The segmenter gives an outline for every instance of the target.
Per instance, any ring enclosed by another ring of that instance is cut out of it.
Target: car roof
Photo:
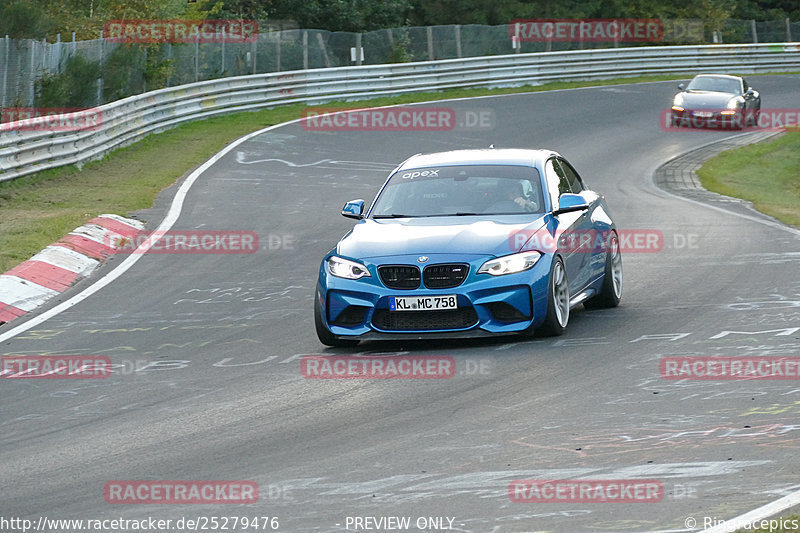
[[[560,155],[554,151],[545,149],[530,149],[508,148],[499,149],[489,148],[487,149],[467,149],[415,155],[403,162],[396,170],[437,166],[472,165],[515,165],[533,167],[541,167],[548,157]]]
[[[695,78],[702,77],[707,77],[720,78],[737,80],[738,81],[742,79],[743,78],[739,76],[720,74],[699,74],[695,76]]]

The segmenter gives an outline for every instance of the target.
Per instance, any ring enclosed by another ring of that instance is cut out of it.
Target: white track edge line
[[[740,529],[749,523],[765,519],[800,504],[800,489],[786,496],[728,520],[709,529],[703,530],[699,533],[731,533]],[[651,183],[660,191],[672,197],[703,207],[751,221],[800,236],[800,230],[766,218],[748,215],[683,196],[668,189],[657,186],[652,176],[657,169],[693,151],[730,139],[731,137],[722,140],[709,142],[678,155],[659,165],[651,174]]]
[[[134,265],[137,261],[143,257],[144,253],[135,253],[130,255],[118,266],[81,292],[39,315],[0,335],[0,342],[4,342],[42,323],[79,303],[100,290],[118,278]],[[172,201],[168,213],[155,232],[156,235],[163,235],[174,225],[181,213],[184,201],[194,183],[208,168],[235,148],[253,137],[282,126],[296,122],[303,119],[294,119],[294,120],[274,125],[248,134],[238,139],[213,156],[192,172],[189,176],[181,185]],[[149,247],[156,241],[141,245]]]
[[[800,504],[800,489],[786,496],[757,508],[739,516],[729,519],[724,522],[709,529],[705,529],[700,533],[730,533],[746,527],[756,522],[767,518]]]
[[[0,335],[0,344],[42,323],[79,303],[117,279],[136,263],[144,253],[135,253],[126,258],[120,265],[78,294],[45,312],[19,325]],[[254,137],[274,129],[307,120],[303,117],[270,126],[246,135],[236,140],[209,159],[194,171],[190,175],[181,185],[172,202],[167,215],[153,234],[161,236],[172,227],[181,213],[183,202],[193,184],[203,172],[236,147]],[[376,109],[431,104],[439,102],[447,102],[530,94],[541,94],[585,89],[656,83],[665,83],[661,81],[641,82],[629,84],[619,84],[560,89],[468,97],[464,97],[372,107],[368,109]],[[145,243],[136,250],[141,250],[144,246],[148,247],[155,243],[160,237],[149,243]],[[334,111],[325,115],[338,113],[342,111]]]
[[[136,263],[145,254],[133,254],[127,258],[116,268],[80,293],[36,317],[0,335],[0,344],[59,314],[87,298],[119,277]],[[253,137],[277,128],[303,121],[304,117],[295,119],[270,126],[246,135],[238,139],[213,156],[191,173],[181,186],[173,199],[167,215],[154,233],[161,236],[172,227],[181,213],[183,202],[193,184],[203,172],[236,147]],[[560,89],[468,97],[463,97],[374,107],[369,109],[375,109],[458,101],[520,95],[536,95],[557,92],[591,89],[599,89],[611,87],[663,83],[674,80],[640,82],[629,84],[619,84]],[[800,231],[766,220],[737,213],[677,195],[657,187],[661,191],[677,198],[726,213],[738,216],[800,235]],[[333,114],[340,111],[325,114]]]
[[[674,157],[659,165],[651,172],[650,181],[656,190],[678,199],[747,220],[800,236],[800,229],[769,219],[768,215],[762,214],[760,216],[741,213],[708,203],[681,195],[665,187],[660,187],[655,183],[654,174],[660,168],[679,158],[683,157],[692,152],[698,150],[738,137],[748,135],[749,132],[735,135],[706,143],[688,150]],[[718,194],[722,199],[727,196],[702,188],[702,191]],[[732,147],[722,151],[733,149],[739,147]]]
[[[59,314],[87,298],[119,277],[136,263],[145,254],[133,254],[124,260],[119,266],[77,295],[34,318],[0,335],[0,342],[4,342]],[[183,202],[191,187],[203,172],[236,147],[253,137],[277,128],[302,121],[305,118],[298,118],[255,131],[235,141],[213,156],[197,169],[191,173],[181,186],[172,202],[168,214],[155,232],[166,232],[174,225],[182,209]],[[756,517],[766,518],[796,505],[800,504],[800,490],[732,519],[727,522],[745,519],[756,520]],[[778,223],[738,213],[690,199],[657,187],[660,190],[676,198],[773,227],[799,235],[800,231]],[[466,97],[404,104],[382,107],[397,107],[403,105],[420,105],[438,102],[455,101],[522,94],[538,94],[579,89],[610,87],[604,86],[586,87],[548,91],[534,91],[526,93],[515,93],[500,95],[489,95],[481,97]],[[701,533],[725,533],[727,529],[724,524],[704,531]],[[663,82],[643,82],[631,84],[632,85]],[[676,156],[663,164],[673,160],[681,156]]]

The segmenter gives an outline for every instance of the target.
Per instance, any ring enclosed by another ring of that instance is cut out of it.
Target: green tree
[[[73,55],[66,62],[62,73],[54,75],[48,75],[36,81],[35,107],[72,107],[85,108],[95,106],[97,95],[96,83],[101,73],[99,63],[91,61],[79,55]]]
[[[411,21],[413,25],[425,26],[430,25],[465,24],[483,24],[496,25],[509,23],[513,19],[526,17],[519,8],[521,3],[516,0],[414,0]]]
[[[304,28],[324,29],[331,31],[347,31],[354,32],[391,27],[399,27],[403,25],[411,8],[411,0],[308,0],[301,2],[294,0],[274,0],[270,9],[271,18],[296,21],[299,27]]]
[[[221,8],[216,18],[225,19],[258,20],[264,20],[268,18],[272,2],[263,0],[223,0]]]
[[[53,22],[47,15],[42,3],[38,0],[0,0],[0,38],[6,35],[15,39],[40,39],[45,37],[53,26]]]
[[[680,14],[686,18],[695,18],[704,20],[706,29],[711,32],[718,31],[722,31],[726,21],[730,19],[735,7],[735,3],[728,0],[700,0],[700,2],[693,4],[689,7],[684,9]]]

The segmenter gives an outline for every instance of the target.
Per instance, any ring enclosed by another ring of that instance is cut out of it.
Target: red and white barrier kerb
[[[19,265],[0,275],[0,324],[10,321],[42,305],[48,300],[64,291],[79,280],[89,275],[104,260],[114,252],[114,243],[120,242],[141,232],[144,226],[141,222],[111,214],[104,214],[91,220]]]

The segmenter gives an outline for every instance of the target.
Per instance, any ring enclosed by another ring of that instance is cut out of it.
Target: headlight
[[[676,94],[673,100],[673,106],[680,107],[682,107],[684,102],[684,98],[683,93],[679,93],[677,94]]]
[[[488,261],[483,264],[478,271],[478,274],[482,273],[486,273],[497,276],[521,272],[529,269],[533,267],[542,255],[540,252],[525,252],[493,259]]]
[[[371,275],[365,266],[359,263],[334,256],[328,259],[328,270],[333,276],[355,280],[364,277],[370,277]]]
[[[727,109],[736,109],[741,106],[743,102],[737,97],[738,98],[733,98],[729,100],[726,106]]]

